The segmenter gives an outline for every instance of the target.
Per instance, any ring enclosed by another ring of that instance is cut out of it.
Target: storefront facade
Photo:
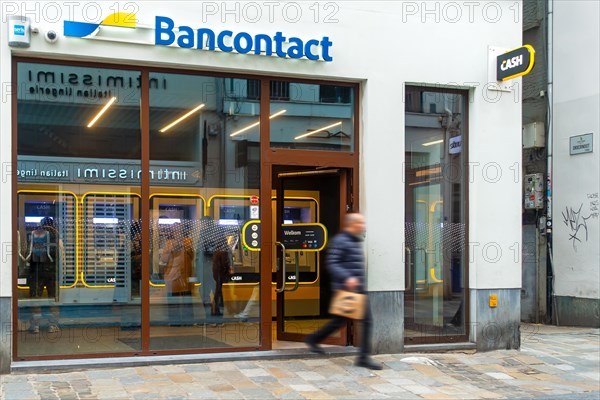
[[[0,344],[2,368],[26,360],[270,350],[302,339],[326,321],[330,296],[325,261],[327,239],[338,231],[345,212],[360,211],[367,216],[368,287],[375,321],[374,352],[402,352],[405,344],[472,343],[480,350],[519,347],[520,239],[520,88],[518,80],[499,91],[489,77],[489,60],[496,49],[520,46],[520,5],[484,3],[477,7],[450,2],[431,12],[414,3],[237,3],[233,4],[171,2],[169,8],[153,3],[81,4],[53,3],[53,8],[3,10],[22,17],[8,26],[13,34],[30,33],[29,46],[2,41],[2,79],[7,83],[1,121],[4,139],[1,154],[4,170],[1,196],[2,242],[11,244],[0,270],[0,308],[3,336],[12,338]],[[351,325],[330,338],[330,344],[351,345],[356,337]]]

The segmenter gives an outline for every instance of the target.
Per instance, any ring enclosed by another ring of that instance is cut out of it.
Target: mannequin
[[[56,301],[57,272],[56,251],[57,233],[52,218],[47,217],[41,220],[40,226],[36,227],[31,233],[29,252],[25,259],[30,263],[30,269],[28,281],[30,298],[35,299],[44,298],[44,286],[48,294],[46,298],[54,302]],[[39,333],[39,321],[42,315],[41,307],[33,307],[30,328],[31,333]],[[50,305],[49,332],[56,332],[60,330],[58,326],[58,310],[56,305]]]
[[[50,232],[42,226],[38,226],[31,234],[31,239],[29,253],[25,259],[30,262],[31,270],[31,275],[29,283],[30,289],[30,298],[37,298],[42,297],[44,286],[44,277],[46,270],[51,269],[49,264],[53,263],[54,260],[50,253]],[[54,297],[55,292],[54,287],[48,287],[48,295]]]

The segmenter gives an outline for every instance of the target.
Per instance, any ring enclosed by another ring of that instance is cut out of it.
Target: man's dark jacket
[[[362,243],[362,239],[345,231],[342,231],[333,237],[329,244],[327,252],[327,268],[331,277],[332,290],[349,290],[345,286],[345,281],[351,277],[356,277],[359,281],[359,285],[355,290],[364,294],[365,282],[365,261]]]

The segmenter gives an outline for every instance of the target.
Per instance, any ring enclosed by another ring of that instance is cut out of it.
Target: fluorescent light
[[[293,220],[285,220],[284,219],[283,224],[293,224]]]
[[[160,132],[163,133],[169,129],[185,119],[205,106],[205,104],[201,104],[195,108],[184,115],[170,124],[161,129]]]
[[[246,131],[259,125],[260,123],[261,122],[257,122],[250,125],[235,132],[230,134],[230,137],[233,137],[242,133]]]
[[[119,221],[118,218],[114,218],[98,217],[94,217],[93,219],[93,223],[96,224],[118,224]]]
[[[159,218],[158,223],[160,225],[172,225],[177,223],[181,223],[181,219],[175,218]]]
[[[328,129],[342,124],[342,121],[339,121],[339,122],[326,126],[310,132],[295,137],[295,140],[297,140],[314,134]]]
[[[89,123],[87,126],[89,128],[93,126],[97,121],[106,111],[116,100],[116,97],[112,97],[107,103],[100,111]]]
[[[230,137],[233,137],[259,125],[260,123],[261,122],[256,122],[246,127],[234,132],[230,134]],[[288,111],[284,109],[277,112],[273,114],[268,119],[272,119],[287,112]]]
[[[41,221],[44,217],[42,216],[25,216],[25,222],[28,223],[40,223]]]
[[[423,143],[422,146],[431,146],[431,145],[443,143],[444,140],[442,139],[438,140],[432,141],[431,142]]]
[[[268,118],[271,119],[272,119],[287,112],[288,111],[284,109],[282,110],[281,110],[273,114]]]

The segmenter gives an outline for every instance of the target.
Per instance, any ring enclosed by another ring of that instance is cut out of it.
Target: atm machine
[[[172,236],[174,226],[180,226],[185,236],[191,238],[196,252],[196,266],[199,270],[202,266],[202,260],[198,252],[198,247],[200,238],[201,222],[204,211],[204,200],[201,196],[195,195],[167,195],[158,194],[150,196],[151,220],[151,265],[150,278],[151,286],[156,288],[164,286],[164,269],[165,265],[161,261],[162,252],[167,242]],[[199,276],[197,271],[196,276]]]
[[[243,282],[258,281],[258,276],[253,276],[254,273],[258,274],[258,257],[253,253],[243,246],[241,239],[241,229],[246,222],[250,219],[250,203],[244,205],[221,204],[218,209],[216,221],[227,241],[228,245],[231,249],[234,269],[236,272],[236,277],[232,281]]]
[[[134,210],[139,202],[139,198],[126,195],[97,194],[92,193],[85,195],[83,201],[83,254],[82,277],[87,290],[81,294],[80,301],[130,302],[131,298],[131,227],[136,220]]]

